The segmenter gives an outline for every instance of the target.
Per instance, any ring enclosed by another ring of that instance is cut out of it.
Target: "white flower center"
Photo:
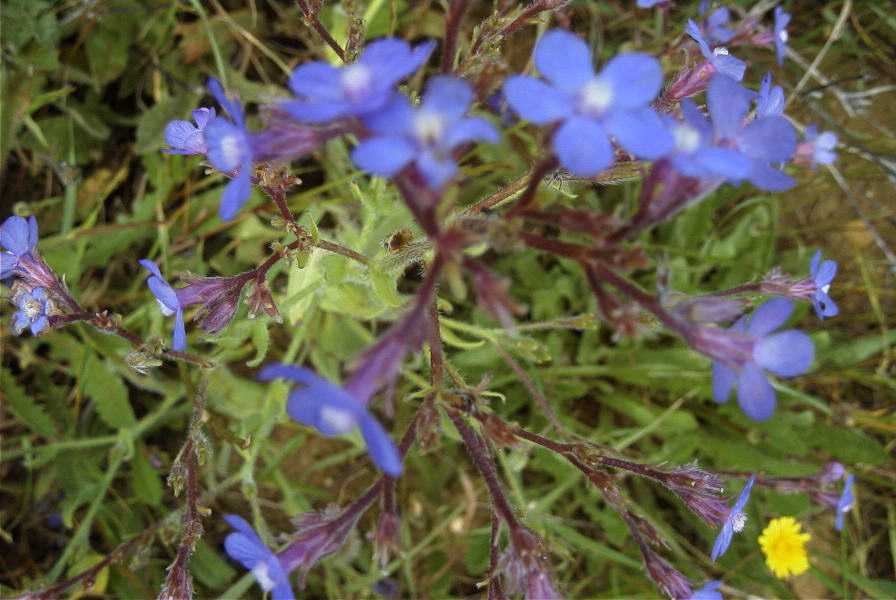
[[[786,30],[782,29],[778,34],[778,36],[781,42],[785,43],[788,41],[789,37],[788,33]]]
[[[220,141],[220,147],[224,165],[226,170],[230,171],[236,168],[241,163],[241,148],[240,141],[236,135],[225,135]]]
[[[21,307],[22,311],[29,320],[34,321],[42,311],[42,306],[40,302],[32,298],[25,300]]]
[[[321,420],[331,427],[335,432],[345,432],[350,430],[355,424],[354,416],[350,412],[325,406],[321,410],[320,414]]]
[[[441,138],[445,128],[444,120],[439,114],[428,111],[420,111],[414,118],[413,126],[416,137],[422,142],[426,144],[434,144]]]
[[[160,310],[165,317],[170,316],[175,313],[174,312],[174,311],[167,307],[161,300],[157,299],[156,300],[159,306]]]
[[[739,512],[732,518],[732,527],[735,532],[741,532],[746,524],[747,519],[747,515],[743,512]]]
[[[679,151],[689,154],[697,150],[700,145],[700,134],[696,129],[688,125],[681,124],[675,127],[673,131],[673,135],[676,147]]]
[[[276,583],[270,578],[268,566],[265,562],[259,562],[251,571],[264,591],[270,591]]]
[[[584,112],[594,114],[600,114],[609,107],[612,103],[614,95],[611,85],[604,81],[597,79],[593,79],[583,86],[580,97],[580,107]]]
[[[729,51],[724,47],[718,47],[713,50],[713,54],[716,56],[727,56],[729,55]]]
[[[828,284],[821,287],[821,291],[825,293],[827,295],[830,289],[830,284]]]
[[[347,95],[352,99],[356,99],[364,94],[368,89],[372,80],[372,74],[369,68],[364,64],[356,63],[345,68],[341,76],[342,85]]]

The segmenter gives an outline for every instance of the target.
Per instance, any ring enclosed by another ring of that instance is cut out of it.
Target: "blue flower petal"
[[[707,42],[702,33],[699,26],[693,19],[689,19],[685,31],[697,44],[703,57],[709,59],[712,55],[712,53]]]
[[[508,103],[519,116],[537,125],[542,125],[563,119],[571,115],[573,111],[573,106],[571,98],[544,82],[531,77],[518,75],[512,77],[505,81],[503,89]]]
[[[599,123],[595,120],[583,117],[572,117],[564,122],[553,136],[553,148],[562,166],[575,176],[582,177],[589,177],[597,174],[612,165],[613,159],[613,149],[605,132]]]
[[[216,110],[212,107],[201,107],[192,111],[191,114],[199,130],[204,129],[208,122],[216,117]]]
[[[169,314],[180,309],[180,305],[175,292],[171,286],[163,278],[153,277],[147,278],[147,284],[154,296],[170,311]]]
[[[208,78],[207,87],[217,101],[233,119],[237,126],[242,129],[245,125],[243,112],[241,104],[237,101],[232,101],[226,95],[219,81],[215,78]]]
[[[295,595],[287,578],[286,580],[278,583],[275,586],[271,591],[272,600],[295,600]]]
[[[813,279],[817,287],[823,287],[831,284],[836,276],[838,268],[838,262],[831,260],[825,260],[819,265],[817,264],[812,270]],[[820,259],[820,250],[817,255]]]
[[[795,130],[784,117],[776,116],[770,116],[756,119],[744,128],[737,138],[738,147],[743,153],[751,158],[763,160],[764,162],[773,163],[786,162],[792,157],[796,148],[797,138]]]
[[[482,118],[475,117],[461,119],[451,125],[449,129],[445,134],[443,143],[446,148],[452,149],[462,144],[475,141],[482,141],[492,143],[498,143],[500,140],[500,135],[491,123]]]
[[[172,337],[172,349],[176,351],[182,351],[186,349],[186,337],[183,313],[179,308],[175,313],[175,320]]]
[[[717,74],[710,81],[707,91],[707,101],[710,115],[718,137],[726,139],[733,139],[742,128],[742,122],[749,109],[753,94],[729,76]]]
[[[717,590],[721,584],[722,581],[714,580],[706,582],[700,589],[693,592],[693,593],[688,600],[724,600],[722,594]]]
[[[844,521],[845,515],[852,507],[854,503],[853,487],[854,483],[854,474],[848,474],[844,483],[844,487],[836,508],[836,512],[835,527],[837,531],[841,531],[844,526]]]
[[[18,259],[14,254],[4,251],[0,253],[0,280],[5,279],[13,274],[14,269],[18,264]]]
[[[813,306],[817,316],[821,319],[833,317],[839,315],[839,309],[836,303],[829,295],[819,289],[815,293],[812,299]]]
[[[745,414],[756,421],[764,421],[771,417],[775,410],[776,400],[774,389],[758,365],[752,362],[748,362],[742,367],[738,381],[738,403]]]
[[[223,221],[229,221],[238,213],[250,195],[252,187],[251,182],[252,163],[249,161],[241,166],[238,174],[227,184],[222,195],[219,207],[219,218]]]
[[[165,128],[164,135],[166,144],[170,147],[172,153],[180,153],[189,154],[200,153],[204,147],[204,141],[202,132],[189,121],[181,120],[175,120],[168,123]]]
[[[223,516],[223,518],[230,526],[246,536],[255,544],[258,546],[265,547],[265,545],[250,524],[243,518],[234,514],[228,514]]]
[[[375,465],[388,475],[398,477],[402,471],[402,464],[401,457],[396,446],[388,434],[373,416],[366,414],[360,421],[361,433],[365,440],[371,458]]]
[[[314,388],[298,388],[290,393],[287,405],[287,412],[292,419],[315,429],[323,435],[329,437],[346,434],[357,427],[364,410],[356,401],[339,388],[339,394],[323,395],[314,394]]]
[[[164,278],[155,262],[149,259],[142,259],[137,262],[146,269],[153,275],[164,281]]]
[[[545,33],[538,42],[534,51],[534,62],[540,73],[556,87],[568,93],[574,93],[594,77],[590,50],[584,41],[578,36],[562,29],[554,29]]]
[[[474,95],[471,86],[465,80],[455,77],[442,75],[429,78],[421,105],[422,110],[435,112],[449,119],[458,119],[464,115],[472,102]]]
[[[14,255],[19,257],[32,251],[36,242],[36,232],[32,236],[32,227],[29,221],[19,216],[14,215],[7,218],[0,228],[0,245]],[[34,227],[36,230],[36,219]]]
[[[614,136],[623,148],[637,157],[652,160],[666,155],[673,149],[674,143],[673,137],[657,113],[649,107],[639,109],[622,111],[613,111],[603,119],[603,123],[609,133]]]
[[[817,281],[816,277],[820,264],[822,253],[820,249],[817,249],[813,256],[810,260],[810,274],[817,285]]]
[[[450,157],[444,158],[438,158],[428,151],[422,153],[416,160],[416,165],[427,181],[428,185],[434,189],[439,189],[451,180],[457,172],[457,165]]]
[[[375,137],[363,141],[355,147],[351,154],[353,162],[360,168],[373,174],[385,177],[392,177],[408,164],[414,158],[417,149],[408,141],[399,137]]]
[[[329,101],[325,100],[319,101],[315,100],[313,101],[295,100],[281,103],[279,107],[291,116],[299,121],[306,123],[325,123],[340,117],[344,116],[349,113],[351,106],[347,101]]]
[[[662,70],[659,62],[655,57],[642,53],[622,53],[610,60],[598,76],[600,80],[609,83],[613,92],[612,105],[615,108],[633,109],[644,107],[654,100],[659,92],[662,85]]]
[[[720,53],[713,53],[710,61],[718,73],[728,76],[737,81],[742,81],[747,66],[745,62],[732,55],[719,52]]]
[[[48,326],[48,317],[45,315],[41,315],[31,324],[30,328],[33,335],[38,335],[42,330]]]
[[[252,153],[244,131],[232,123],[223,118],[215,118],[206,127],[203,134],[207,150],[209,162],[219,171],[229,173],[239,167]]]
[[[686,98],[681,101],[682,115],[686,124],[694,128],[700,133],[701,137],[707,138],[712,135],[712,125],[703,113],[697,107],[693,100]]]
[[[319,61],[305,63],[293,70],[289,80],[289,89],[298,96],[317,101],[339,101],[343,99],[343,89],[341,83],[341,71],[327,63]]]
[[[814,345],[810,337],[801,331],[793,330],[788,330],[783,332],[766,336],[756,342],[753,352],[753,357],[756,363],[764,369],[783,377],[795,377],[808,371],[814,359]]]
[[[412,135],[413,130],[414,110],[406,96],[396,91],[385,106],[379,110],[366,114],[362,119],[366,127],[372,131],[387,136]]]
[[[720,362],[714,361],[712,364],[712,384],[713,398],[716,403],[722,404],[727,402],[731,392],[737,380],[737,373],[732,369]]]
[[[760,338],[770,333],[785,323],[789,317],[793,310],[794,306],[792,301],[786,298],[774,298],[760,305],[750,318],[749,324],[747,328],[748,333],[756,338]]]
[[[694,154],[693,158],[702,168],[711,173],[725,177],[732,180],[742,180],[750,174],[752,167],[752,161],[733,149],[718,147],[706,147],[700,149]]]
[[[754,160],[753,162],[748,180],[758,188],[766,191],[781,192],[791,189],[796,183],[794,179],[782,171],[772,167],[766,163],[760,160]]]
[[[430,41],[419,44],[412,50],[409,44],[402,40],[394,38],[385,38],[368,44],[362,53],[358,61],[371,69],[373,76],[373,82],[379,90],[389,88],[414,72],[428,59],[435,46],[435,41]]]

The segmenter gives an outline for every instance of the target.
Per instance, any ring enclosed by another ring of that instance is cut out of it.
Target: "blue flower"
[[[810,274],[815,286],[815,290],[812,299],[812,304],[819,319],[836,316],[839,312],[837,305],[828,295],[830,286],[836,275],[838,267],[838,262],[831,260],[821,261],[822,252],[818,249],[813,256],[810,263]]]
[[[682,99],[681,104],[683,119],[680,123],[668,117],[668,124],[676,145],[669,157],[675,169],[686,176],[703,178],[715,176],[719,176],[734,180],[742,180],[748,176],[752,167],[752,162],[735,149],[715,145],[712,125],[690,99]]]
[[[690,37],[696,41],[704,58],[712,64],[716,72],[726,75],[738,81],[742,80],[746,67],[746,63],[729,54],[726,48],[718,47],[712,50],[701,32],[699,27],[695,21],[689,19],[686,31]]]
[[[777,116],[783,115],[785,104],[786,103],[783,90],[780,86],[772,85],[772,77],[771,73],[767,73],[762,79],[757,97],[756,106],[756,117]]]
[[[735,36],[735,32],[727,26],[730,20],[730,10],[726,7],[720,7],[713,12],[706,20],[705,28],[706,34],[710,41],[721,43],[727,43]]]
[[[38,240],[38,229],[35,217],[31,216],[27,219],[14,215],[6,219],[0,227],[0,247],[5,249],[0,254],[0,279],[5,279],[11,276],[19,265],[20,259],[30,254],[36,247]]]
[[[248,522],[236,515],[225,515],[224,520],[237,531],[229,534],[225,539],[224,543],[227,554],[233,559],[239,562],[254,575],[259,585],[266,592],[272,592],[272,600],[294,600],[294,596],[289,580],[288,573],[283,567],[277,555],[272,552],[263,542]]]
[[[435,41],[424,42],[412,48],[406,41],[392,38],[386,38],[371,43],[363,50],[357,62],[340,68],[318,61],[306,63],[296,68],[290,77],[289,86],[300,99],[281,104],[282,108],[299,121],[311,123],[322,123],[346,116],[364,116],[383,108],[392,97],[394,86],[417,70],[427,61],[435,46]]]
[[[854,504],[853,488],[854,478],[854,474],[848,474],[845,481],[842,493],[838,501],[836,509],[836,515],[835,526],[836,530],[841,531],[844,526],[845,513],[851,510]]]
[[[29,326],[33,336],[39,334],[48,324],[48,317],[49,301],[45,288],[37,287],[30,291],[22,291],[13,298],[18,309],[13,316],[13,328],[16,334],[20,335]]]
[[[776,6],[774,13],[774,39],[777,61],[779,65],[783,65],[785,55],[787,48],[788,36],[787,27],[791,19],[791,15],[783,10],[782,6]]]
[[[669,0],[637,0],[637,6],[640,8],[652,8],[660,4],[664,4],[669,2]]]
[[[412,161],[432,188],[442,188],[455,174],[458,169],[451,151],[457,147],[472,141],[480,140],[496,143],[500,137],[492,125],[483,119],[463,117],[473,99],[473,91],[467,82],[451,76],[438,76],[430,79],[420,107],[415,110],[404,96],[396,93],[391,102],[380,111],[365,118],[364,122],[375,135],[362,141],[352,152],[352,159],[359,167],[380,176],[391,177]]]
[[[382,471],[393,477],[399,476],[403,470],[400,454],[388,434],[365,406],[342,388],[320,377],[306,368],[275,363],[267,366],[259,373],[258,378],[263,381],[281,378],[288,379],[301,385],[290,393],[286,410],[292,419],[314,428],[327,437],[344,434],[356,428],[360,429],[372,460]]]
[[[736,383],[739,406],[749,417],[757,421],[764,421],[773,415],[776,402],[775,392],[764,371],[769,371],[780,377],[794,377],[805,373],[810,367],[814,358],[814,344],[807,334],[796,330],[788,330],[773,334],[789,317],[793,309],[793,302],[785,298],[774,298],[761,305],[747,322],[746,316],[739,319],[729,331],[747,342],[749,350],[746,355],[729,357],[728,364],[715,360],[712,366],[712,383],[714,400],[718,403],[725,403]]]
[[[207,148],[203,132],[207,124],[217,116],[214,108],[202,107],[191,112],[196,125],[186,120],[173,120],[166,125],[164,135],[168,149],[163,150],[164,153],[189,155],[196,154],[207,154]]]
[[[813,166],[820,164],[832,164],[837,158],[836,152],[834,151],[838,142],[838,137],[834,132],[826,131],[819,134],[814,124],[806,127],[804,134],[805,138],[796,152],[801,155],[805,153],[804,146],[807,148],[809,156],[808,161]]]
[[[660,64],[654,57],[639,53],[623,53],[611,59],[600,73],[595,74],[592,66],[590,50],[581,38],[565,30],[553,29],[543,35],[534,49],[534,63],[547,82],[529,76],[513,76],[504,83],[504,91],[509,104],[517,114],[535,124],[560,123],[552,138],[553,148],[562,166],[575,176],[590,177],[609,167],[615,158],[610,135],[626,150],[641,158],[656,159],[668,153],[673,148],[673,141],[661,118],[650,106],[662,86],[662,72]]]
[[[796,149],[796,132],[785,117],[777,115],[759,117],[744,125],[750,105],[756,94],[744,88],[735,80],[719,73],[708,84],[707,101],[715,132],[716,142],[722,145],[731,145],[752,161],[751,168],[746,179],[761,189],[768,191],[783,191],[795,185],[795,181],[780,170],[772,167],[771,163],[782,163],[791,159]]]
[[[714,543],[711,553],[711,559],[714,561],[725,553],[730,545],[734,533],[741,532],[746,521],[746,516],[744,509],[755,481],[755,475],[751,477],[744,486],[735,504],[730,511]]]
[[[210,78],[207,84],[209,90],[218,102],[232,118],[233,122],[221,117],[215,117],[206,124],[203,134],[209,162],[218,170],[233,177],[225,188],[219,208],[219,217],[225,221],[232,219],[244,204],[251,192],[251,178],[253,170],[253,153],[249,135],[245,123],[242,107],[239,102],[228,99],[218,79]]]
[[[721,584],[721,581],[716,580],[712,580],[707,582],[699,589],[693,592],[693,594],[687,600],[723,600],[723,595],[717,590]]]
[[[174,290],[162,275],[157,265],[149,259],[143,259],[138,262],[152,274],[147,279],[147,284],[156,299],[162,314],[166,316],[175,315],[175,321],[172,339],[172,350],[181,351],[186,348],[186,336],[184,323],[183,308]]]

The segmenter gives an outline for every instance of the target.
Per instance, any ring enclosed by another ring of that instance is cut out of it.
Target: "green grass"
[[[700,293],[757,279],[774,266],[802,275],[816,246],[841,264],[833,292],[841,315],[822,324],[804,307],[793,321],[814,336],[818,358],[810,374],[780,385],[778,413],[767,424],[752,423],[732,404],[718,408],[710,399],[708,362],[646,322],[643,336],[619,339],[599,320],[571,329],[557,319],[594,313],[594,301],[578,268],[525,250],[491,254],[488,263],[512,281],[511,294],[529,310],[521,320],[524,342],[511,338],[478,308],[470,286],[443,284],[440,294],[447,361],[471,386],[490,375],[487,399],[495,412],[533,431],[547,431],[547,421],[495,347],[509,351],[551,403],[567,431],[645,462],[679,464],[695,460],[709,468],[791,476],[816,472],[829,460],[841,460],[857,477],[857,504],[842,535],[833,530],[833,515],[803,497],[755,490],[745,531],[717,565],[706,558],[714,534],[663,490],[648,482],[626,478],[620,485],[646,518],[670,540],[666,558],[696,582],[721,577],[726,596],[894,598],[896,527],[894,330],[896,265],[886,254],[896,247],[896,113],[894,106],[896,24],[888,1],[792,3],[791,46],[799,56],[778,69],[769,48],[732,49],[750,63],[745,82],[753,88],[768,68],[792,99],[788,112],[799,126],[814,122],[837,133],[843,145],[836,169],[801,172],[795,190],[770,197],[746,186],[727,188],[644,237],[646,252],[669,267],[675,290]],[[169,363],[142,376],[126,364],[127,343],[79,324],[36,337],[13,337],[5,308],[2,329],[2,460],[0,470],[0,595],[5,597],[77,574],[142,532],[152,530],[138,551],[102,570],[93,588],[112,597],[155,597],[176,551],[183,505],[165,480],[187,435],[197,389],[206,385],[205,433],[209,447],[200,478],[204,533],[191,564],[197,597],[256,597],[260,588],[223,553],[224,513],[237,512],[255,523],[269,540],[290,531],[289,518],[300,512],[352,501],[375,479],[359,438],[325,439],[285,418],[285,385],[263,386],[252,379],[258,365],[270,360],[304,363],[335,380],[396,316],[417,284],[417,272],[385,269],[374,282],[367,268],[337,255],[315,251],[303,269],[280,264],[270,274],[284,323],[247,319],[245,306],[221,334],[209,337],[190,325],[190,350],[215,362],[213,370]],[[205,78],[216,75],[251,106],[286,93],[284,69],[326,55],[292,2],[8,1],[1,7],[3,62],[0,155],[3,212],[38,216],[41,252],[87,309],[119,312],[124,325],[148,339],[169,336],[135,261],[149,255],[166,273],[235,274],[258,264],[284,233],[269,225],[275,210],[259,193],[231,224],[216,219],[221,177],[207,174],[195,159],[161,155],[163,126],[199,103]],[[398,488],[403,550],[381,570],[367,536],[376,526],[377,507],[364,517],[344,548],[308,573],[306,597],[374,597],[374,583],[393,577],[406,597],[460,598],[479,593],[489,560],[489,496],[447,418],[439,434],[430,445],[412,450]],[[557,582],[570,597],[657,597],[622,521],[573,466],[542,450],[525,445],[501,451],[498,470],[523,521],[547,540]],[[347,158],[348,145],[336,141],[292,170],[306,181],[287,198],[302,225],[380,262],[389,255],[382,243],[412,222],[391,185],[359,175]],[[682,1],[664,18],[619,2],[572,2],[565,12],[603,60],[622,48],[661,53],[698,3]],[[344,7],[355,5],[367,21],[367,36],[442,37],[442,13],[437,2],[328,2],[322,21],[343,42],[348,25]],[[771,577],[755,540],[769,518],[794,515],[812,535],[810,572],[785,583]],[[528,161],[506,144],[477,150],[478,159],[496,166],[478,169],[456,198],[463,205],[487,196],[526,171]],[[640,183],[596,188],[570,182],[542,188],[544,201],[627,210]],[[407,361],[397,387],[393,431],[398,437],[429,388],[425,351]],[[495,51],[511,71],[522,70],[547,17],[522,29]],[[490,14],[490,3],[473,1],[458,38],[463,66],[475,25]],[[670,52],[664,57],[667,81],[682,58]],[[820,77],[805,74],[815,59]]]

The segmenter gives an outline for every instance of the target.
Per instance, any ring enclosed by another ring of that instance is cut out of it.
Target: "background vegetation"
[[[511,295],[527,308],[523,341],[513,340],[480,310],[464,285],[446,285],[440,294],[447,359],[473,385],[488,374],[494,411],[535,431],[547,422],[497,348],[511,352],[545,394],[568,430],[642,460],[778,475],[808,475],[837,459],[857,475],[857,504],[841,537],[833,529],[833,515],[803,497],[755,490],[745,531],[717,566],[705,556],[714,535],[669,494],[640,480],[626,482],[627,492],[671,543],[670,560],[694,580],[723,578],[729,595],[896,598],[896,488],[894,375],[896,242],[896,18],[891,1],[792,2],[791,46],[800,57],[777,69],[771,49],[738,47],[738,56],[751,62],[745,82],[754,87],[768,68],[791,97],[795,120],[835,131],[843,144],[836,169],[801,173],[798,188],[776,196],[758,195],[751,186],[729,187],[644,238],[652,258],[666,262],[674,289],[689,293],[715,290],[756,279],[776,265],[801,275],[817,246],[841,265],[832,293],[842,314],[820,325],[803,305],[800,320],[817,345],[814,371],[779,388],[780,411],[764,425],[750,422],[733,403],[719,408],[711,401],[709,363],[647,320],[635,338],[622,338],[594,318],[593,299],[578,269],[522,249],[491,258],[494,268],[512,281]],[[163,126],[204,100],[206,77],[217,74],[249,105],[284,96],[286,75],[294,65],[329,53],[304,24],[295,2],[270,1],[4,0],[2,10],[1,214],[36,214],[41,228],[40,250],[88,310],[110,309],[147,338],[169,336],[136,259],[157,256],[165,273],[234,274],[256,265],[283,233],[269,224],[276,209],[258,194],[233,222],[222,224],[215,214],[223,180],[198,168],[196,158],[161,155]],[[205,434],[209,443],[201,480],[205,532],[191,564],[198,597],[250,597],[259,593],[250,576],[223,555],[224,513],[240,513],[275,533],[288,532],[290,515],[351,501],[375,475],[358,441],[328,440],[287,420],[283,410],[286,386],[256,384],[254,370],[266,360],[303,363],[334,379],[394,319],[419,280],[419,269],[400,260],[386,242],[412,222],[389,185],[356,172],[341,141],[293,168],[303,182],[288,199],[304,225],[387,266],[376,273],[335,254],[313,253],[304,269],[279,264],[273,288],[284,322],[245,318],[245,307],[217,337],[191,330],[191,349],[217,364],[207,375]],[[165,481],[187,431],[195,391],[181,368],[167,364],[142,376],[125,364],[126,343],[79,324],[36,337],[12,337],[7,302],[2,323],[2,457],[0,491],[0,596],[41,587],[93,565],[123,542],[156,525],[157,532],[125,559],[101,570],[85,594],[154,598],[176,551],[181,504]],[[447,422],[440,437],[413,451],[398,487],[403,551],[382,571],[370,552],[376,509],[365,516],[345,549],[314,569],[307,579],[306,597],[373,597],[391,577],[403,596],[441,598],[475,595],[489,563],[488,495]],[[546,452],[521,447],[499,453],[502,473],[523,520],[547,539],[558,582],[570,597],[656,597],[624,524],[574,468]],[[660,54],[682,31],[697,2],[680,2],[665,17],[622,1],[572,2],[554,18],[588,37],[604,60],[624,47]],[[363,17],[368,39],[390,33],[409,39],[443,37],[444,5],[436,1],[356,0],[327,3],[323,22],[343,41],[351,13]],[[773,579],[755,541],[769,518],[793,514],[812,535],[809,572],[788,583]],[[482,166],[469,169],[459,203],[473,203],[524,173],[531,147],[479,149]],[[638,181],[606,187],[557,180],[541,193],[555,201],[627,209],[637,196]],[[393,432],[401,432],[427,384],[425,356],[408,361],[398,387]],[[522,29],[486,56],[507,72],[524,68],[546,16]],[[463,54],[492,4],[473,2],[458,39]],[[673,76],[681,57],[665,56],[667,78]]]

